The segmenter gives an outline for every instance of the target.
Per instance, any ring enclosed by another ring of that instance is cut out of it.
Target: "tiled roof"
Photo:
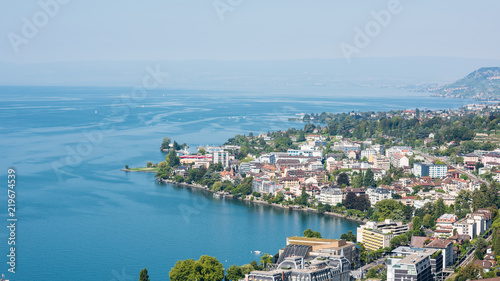
[[[415,247],[416,248],[423,248],[424,242],[428,239],[427,237],[417,236],[412,236],[411,242],[411,246]]]
[[[452,244],[452,241],[447,240],[443,239],[437,239],[428,244],[426,247],[433,248],[445,248],[450,244]]]

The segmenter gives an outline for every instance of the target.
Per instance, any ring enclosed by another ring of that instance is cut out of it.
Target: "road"
[[[473,181],[485,182],[486,184],[486,181],[480,178],[466,170],[462,168],[460,168],[451,164],[448,164],[448,165],[453,167],[458,172],[462,174],[465,174]],[[435,160],[439,159],[439,158],[420,151],[415,150],[416,154],[417,153],[425,159],[426,161],[431,162],[435,161]]]
[[[380,258],[376,260],[375,260],[370,263],[363,266],[361,268],[365,274],[370,268],[371,268],[378,265],[385,264],[385,260],[386,258],[385,256]]]

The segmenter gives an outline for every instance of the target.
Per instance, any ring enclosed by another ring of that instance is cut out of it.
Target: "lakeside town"
[[[124,168],[128,171],[154,172],[159,180],[211,191],[218,198],[232,198],[301,211],[309,211],[352,219],[361,223],[355,234],[351,230],[340,237],[322,238],[320,233],[307,229],[302,237],[287,237],[285,246],[276,254],[265,254],[259,263],[230,267],[226,273],[227,280],[391,280],[441,280],[450,279],[462,281],[496,277],[500,270],[495,253],[500,251],[500,239],[497,235],[500,219],[498,215],[500,182],[500,152],[497,132],[500,116],[498,104],[471,104],[455,110],[403,110],[387,112],[353,112],[338,114],[306,114],[292,121],[304,122],[304,129],[234,136],[223,145],[214,147],[199,147],[197,153],[190,153],[187,146],[165,138],[160,149],[168,154],[165,160],[156,165],[148,161],[146,168]],[[215,273],[222,269],[220,281],[224,276],[224,270],[215,258],[202,256],[199,261],[179,261],[170,273],[170,280],[188,280],[195,263],[208,260],[217,265],[212,269]]]

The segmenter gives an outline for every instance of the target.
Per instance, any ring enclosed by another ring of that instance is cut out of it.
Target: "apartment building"
[[[374,155],[373,158],[373,164],[374,168],[381,169],[388,171],[390,168],[390,160],[389,158],[382,155]]]
[[[432,178],[445,177],[448,171],[448,166],[444,164],[443,165],[439,165],[426,163],[422,163],[416,162],[418,163],[414,163],[412,171],[415,176],[419,177],[423,177],[428,176]]]
[[[432,248],[437,249],[442,251],[443,255],[443,268],[453,264],[454,260],[453,249],[453,242],[449,240],[441,239],[433,240],[433,241],[424,247],[428,248]]]
[[[338,203],[342,203],[343,197],[343,193],[341,189],[339,188],[323,188],[320,193],[318,197],[318,201],[324,204],[329,204],[335,207]]]
[[[389,157],[390,158],[390,162],[394,167],[401,168],[408,166],[409,166],[409,159],[405,155],[398,153],[391,153]]]
[[[393,221],[389,219],[382,222],[368,222],[364,225],[357,228],[357,241],[364,243],[366,248],[372,250],[376,250],[390,246],[390,241],[392,238],[409,230],[409,225],[403,223],[399,221]]]
[[[385,151],[385,153],[387,157],[391,157],[389,156],[394,153],[398,153],[403,155],[412,156],[413,154],[412,148],[408,146],[393,146]]]
[[[372,208],[378,202],[385,199],[392,199],[393,191],[393,190],[384,189],[380,188],[372,188],[372,187],[366,189],[366,194],[368,195]]]
[[[417,281],[433,281],[433,278],[431,270],[431,263],[429,255],[417,254],[413,254],[402,258],[389,258],[387,261],[387,281],[406,281],[410,280]]]
[[[457,216],[453,214],[443,214],[443,215],[439,217],[436,221],[436,232],[434,233],[438,233],[438,236],[442,236],[447,237],[451,236],[453,231],[453,227],[454,223],[458,220]]]
[[[367,160],[368,158],[369,160],[370,156],[378,154],[376,153],[378,152],[374,149],[365,149],[361,151],[360,158],[362,159],[366,157]]]
[[[219,163],[221,163],[224,167],[228,167],[231,160],[235,160],[235,156],[229,152],[227,151],[214,151],[212,154],[212,161],[214,164]]]
[[[443,267],[443,253],[441,250],[432,248],[427,248],[408,246],[400,246],[392,251],[393,254],[401,258],[404,257],[417,254],[423,255],[430,256],[431,270],[432,275],[435,277],[438,273],[442,271]],[[424,238],[426,237],[421,237]]]
[[[496,166],[500,164],[500,152],[491,152],[482,156],[481,161],[484,166]]]
[[[475,223],[474,219],[468,218],[467,217],[462,219],[455,222],[452,228],[457,230],[457,234],[462,235],[467,235],[473,239],[476,235],[476,230]]]
[[[475,225],[475,229],[476,235],[481,235],[485,233],[487,229],[491,226],[492,220],[492,215],[490,210],[488,209],[479,209],[478,211],[466,215],[466,218],[474,220]]]

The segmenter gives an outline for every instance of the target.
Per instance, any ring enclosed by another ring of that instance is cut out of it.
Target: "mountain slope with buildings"
[[[453,83],[445,86],[437,90],[435,95],[443,97],[458,98],[467,98],[481,100],[498,100],[500,97],[500,67],[483,67],[471,73],[464,78],[460,79]]]

